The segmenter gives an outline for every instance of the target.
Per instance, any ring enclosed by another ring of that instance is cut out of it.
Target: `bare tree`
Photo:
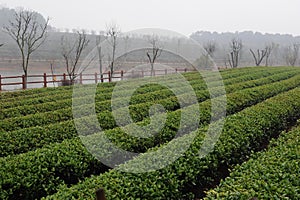
[[[148,39],[151,46],[152,47],[146,50],[146,54],[150,64],[151,68],[151,76],[155,75],[154,74],[154,65],[157,58],[161,55],[162,49],[159,44],[159,37],[156,35],[154,35],[148,38]]]
[[[73,84],[76,77],[85,70],[89,65],[91,61],[79,71],[77,69],[79,61],[83,51],[88,45],[89,41],[85,32],[83,31],[77,31],[76,36],[76,40],[74,41],[72,45],[71,42],[64,37],[66,36],[62,36],[61,41],[62,51],[62,55],[65,62],[65,66],[67,71],[68,77],[69,75],[70,84]]]
[[[102,52],[102,45],[101,47],[102,36],[100,35],[99,34],[96,38],[96,43],[98,55],[99,66],[99,70],[100,74],[101,82],[103,82],[103,60],[104,56]]]
[[[113,76],[114,70],[114,65],[116,53],[117,43],[118,38],[121,32],[121,31],[117,24],[116,23],[112,23],[108,25],[107,24],[107,29],[106,34],[108,38],[108,42],[110,45],[112,49],[110,58],[110,65],[109,63],[111,73]]]
[[[298,44],[294,43],[291,47],[290,45],[285,52],[285,55],[284,56],[287,64],[291,66],[295,66],[296,63],[299,55],[299,50],[300,44]]]
[[[277,46],[273,41],[272,43],[268,45],[267,44],[265,48],[267,52],[266,51],[265,66],[269,66],[269,59],[274,49],[274,48],[278,47],[278,43]]]
[[[214,41],[210,41],[208,42],[205,44],[204,44],[203,48],[204,48],[208,56],[209,55],[211,57],[213,57],[214,53],[216,50],[216,43]]]
[[[29,11],[23,10],[15,11],[14,16],[14,20],[9,22],[8,26],[4,27],[5,32],[10,35],[11,38],[16,42],[21,54],[22,60],[22,67],[25,77],[25,87],[27,87],[28,66],[31,54],[39,48],[44,42],[46,38],[48,24],[49,22],[49,17],[44,23],[40,23],[37,19],[37,13]]]
[[[242,41],[236,38],[235,38],[231,40],[230,47],[230,52],[228,61],[232,69],[233,68],[237,68],[239,63],[241,48],[242,50]]]
[[[268,52],[268,49],[266,48],[262,50],[257,49],[257,53],[256,55],[252,49],[250,49],[250,51],[255,61],[256,66],[260,66],[261,63],[266,56]]]
[[[213,41],[209,41],[203,45],[203,47],[205,51],[201,57],[200,56],[199,63],[201,67],[203,64],[203,67],[208,68],[212,65],[212,63],[210,59],[211,58],[214,56],[214,52],[216,51],[216,43]]]

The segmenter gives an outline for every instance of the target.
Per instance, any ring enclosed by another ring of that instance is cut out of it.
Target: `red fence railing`
[[[4,90],[10,90],[4,87],[9,86],[13,86],[18,85],[22,87],[18,89],[27,89],[29,85],[34,85],[33,88],[38,87],[51,87],[51,84],[56,84],[63,85],[67,83],[69,79],[67,74],[47,74],[45,73],[41,75],[27,75],[27,81],[25,75],[15,76],[0,76],[0,91]],[[122,71],[115,71],[112,76],[110,72],[103,73],[102,75],[98,73],[90,73],[84,74],[82,73],[77,75],[76,81],[82,84],[96,83],[105,82],[109,82],[122,80],[125,78],[139,78],[151,76],[151,70],[143,70],[135,71],[131,71],[126,73]],[[169,70],[165,69],[159,70],[154,70],[152,76],[160,76],[175,73],[191,71],[193,70],[185,68],[181,69],[177,68],[174,70]]]

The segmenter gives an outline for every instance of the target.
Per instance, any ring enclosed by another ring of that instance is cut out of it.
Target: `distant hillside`
[[[15,10],[13,9],[3,7],[1,8],[0,9],[0,26],[1,28],[8,25],[9,23],[10,20],[11,22],[14,18],[14,16]],[[46,20],[40,13],[36,12],[37,20],[40,23],[45,23],[46,21]]]
[[[229,32],[222,33],[203,31],[198,31],[189,36],[193,39],[197,41],[201,44],[205,44],[209,41],[214,41],[217,46],[215,54],[215,59],[221,63],[226,59],[228,52],[230,42],[233,38],[237,38],[241,40],[243,44],[241,59],[241,65],[253,65],[253,58],[250,52],[250,48],[256,51],[258,49],[264,49],[266,45],[274,44],[275,46],[271,55],[271,65],[286,65],[284,58],[284,54],[288,46],[289,46],[295,43],[300,45],[300,36],[295,36],[288,34],[263,34],[259,32],[246,31],[233,33]]]

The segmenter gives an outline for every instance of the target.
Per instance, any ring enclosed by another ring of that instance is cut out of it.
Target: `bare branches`
[[[39,23],[37,20],[37,14],[34,12],[23,10],[14,13],[14,20],[9,22],[8,26],[4,27],[5,32],[16,42],[21,54],[22,60],[22,68],[25,74],[26,79],[27,78],[28,62],[29,64],[30,55],[41,46],[44,42],[46,38],[47,30],[49,20],[48,18],[44,24]]]
[[[66,68],[69,78],[70,81],[73,82],[77,76],[77,74],[82,73],[88,66],[88,65],[83,68],[81,72],[77,72],[77,66],[83,51],[87,46],[89,42],[87,38],[86,34],[83,30],[82,32],[77,31],[77,37],[74,43],[72,45],[64,36],[61,38],[62,54],[62,55],[64,59]]]
[[[295,66],[297,60],[299,55],[299,52],[300,44],[298,44],[294,43],[293,45],[288,47],[286,51],[284,56],[287,64],[291,66]]]
[[[161,55],[162,49],[159,44],[159,40],[158,36],[154,35],[148,39],[151,46],[152,47],[148,49],[150,50],[147,50],[146,54],[148,59],[151,66],[151,76],[153,76],[154,72],[154,64],[157,58]]]
[[[267,46],[264,50],[261,50],[257,49],[257,56],[251,48],[250,51],[255,61],[256,66],[260,66],[261,63],[267,54],[268,52]]]
[[[203,47],[207,53],[210,57],[213,57],[213,55],[216,50],[216,43],[214,41],[210,41],[206,43],[206,45],[205,43]]]
[[[212,64],[211,58],[214,56],[214,52],[216,51],[216,43],[213,41],[209,41],[207,42],[203,45],[203,49],[204,47],[205,53],[204,51],[198,60],[197,58],[197,65],[198,65],[203,68],[203,67],[209,69]]]
[[[250,49],[250,51],[255,61],[256,66],[260,66],[260,65],[265,57],[265,66],[268,66],[269,64],[269,58],[272,52],[275,47],[275,45],[273,42],[272,44],[266,45],[264,49],[262,50],[257,49],[257,53],[256,55],[252,49]]]
[[[273,43],[268,45],[264,48],[266,49],[266,53],[265,66],[268,66],[269,64],[269,58],[273,50],[276,46],[276,44],[272,42]]]
[[[237,68],[239,62],[240,56],[240,52],[242,48],[243,44],[242,46],[242,41],[238,39],[235,38],[231,40],[230,46],[230,50],[229,59],[228,58],[229,63],[232,68]]]
[[[115,23],[109,23],[111,24],[107,25],[107,29],[106,34],[108,38],[108,42],[112,48],[111,58],[110,65],[111,74],[113,75],[114,69],[115,56],[116,52],[117,44],[117,40],[121,32],[121,31],[117,24]]]

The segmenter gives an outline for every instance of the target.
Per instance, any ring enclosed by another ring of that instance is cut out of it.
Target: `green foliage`
[[[25,154],[21,154],[14,156],[9,156],[4,158],[0,158],[0,163],[1,167],[0,174],[0,199],[34,199],[39,198],[47,194],[55,192],[59,186],[64,183],[67,184],[73,184],[84,178],[92,174],[97,174],[106,171],[108,168],[96,160],[94,158],[84,147],[78,139],[66,140],[59,144],[50,145],[38,150],[29,152]]]
[[[55,195],[49,196],[45,199],[94,199],[94,190],[101,187],[105,188],[108,199],[182,199],[191,193],[187,192],[194,185],[205,190],[204,186],[212,184],[216,178],[222,175],[220,168],[225,167],[230,168],[235,165],[241,163],[254,151],[259,150],[260,146],[284,129],[299,117],[300,105],[300,88],[296,89],[280,94],[252,107],[247,108],[239,113],[228,117],[226,119],[223,131],[213,151],[207,156],[203,158],[199,157],[199,150],[202,146],[205,130],[201,129],[188,135],[172,140],[173,148],[180,147],[191,135],[196,134],[196,139],[183,156],[167,167],[160,170],[149,173],[136,174],[132,173],[122,173],[116,170],[112,170],[99,176],[95,176],[69,188],[63,187]],[[158,161],[150,154],[146,153],[119,167],[127,170],[131,169],[147,167],[151,163]],[[155,148],[150,151],[160,150],[164,146]],[[163,153],[166,154],[171,153],[173,149]]]
[[[133,152],[145,152],[150,148],[165,143],[174,138],[178,130],[180,120],[183,115],[188,115],[193,110],[197,109],[198,105],[201,112],[199,119],[200,126],[209,123],[211,119],[210,108],[211,108],[210,99],[197,105],[192,105],[185,108],[168,113],[165,125],[160,131],[153,136],[145,139],[131,136],[127,134],[133,132],[138,135],[143,134],[144,131],[149,132],[159,125],[160,121],[157,119],[157,123],[147,129],[143,129],[141,133],[130,124],[125,127],[126,134],[122,128],[117,128],[105,131],[106,136],[117,146],[125,150]],[[251,106],[268,98],[289,90],[294,88],[300,85],[300,75],[295,76],[295,77],[285,80],[265,85],[238,91],[226,95],[227,101],[226,114],[230,115],[240,111],[247,107]],[[100,134],[91,135],[83,139],[100,147],[98,151],[102,150],[99,140],[102,136],[100,132]],[[193,130],[192,126],[194,121],[193,117],[185,119],[184,128],[180,130],[185,133],[189,133]],[[141,126],[145,125],[149,120],[137,123],[136,125]],[[223,110],[220,108],[215,114],[217,119],[218,114]],[[216,99],[222,102],[222,99],[218,98]]]
[[[70,106],[71,100],[67,101],[63,101],[60,103],[49,103],[28,107],[28,106],[21,108],[20,107],[16,108],[8,109],[8,111],[3,110],[2,115],[0,113],[0,119],[3,119],[3,123],[0,126],[0,132],[11,131],[18,130],[24,128],[28,128],[34,126],[40,126],[72,119],[72,109]],[[106,109],[110,109],[110,101],[102,102],[101,101],[103,97],[107,99],[111,98],[111,92],[99,95],[95,98],[101,102],[97,103],[96,104],[96,110],[99,112],[103,111]],[[267,74],[269,74],[272,72],[260,72],[260,76],[259,73],[253,76],[248,76],[245,78],[240,77],[235,79],[230,84],[237,82],[244,81]],[[160,99],[161,95],[158,94],[165,94],[158,91],[157,93],[145,94],[144,93],[149,91],[149,88],[146,87],[141,90],[139,90],[141,94],[147,95],[147,99],[153,99],[153,95]],[[205,87],[202,79],[198,85],[201,87],[194,86],[194,89],[204,89]],[[128,90],[115,94],[116,96],[121,97],[128,95]],[[106,127],[106,123],[104,123],[103,129],[115,128],[114,121]],[[83,100],[88,97],[82,97],[83,99],[79,102],[85,102],[85,104],[82,109],[87,108],[90,106],[95,106],[92,104],[88,104]],[[102,116],[106,114],[111,117],[104,116],[105,120],[106,119],[112,118],[111,114],[108,110],[106,113],[100,113]],[[138,96],[132,98],[133,105],[136,98],[136,103],[142,102],[138,100],[142,97]],[[205,100],[208,96],[209,92],[206,92],[206,97],[204,100],[202,97],[204,93],[200,94],[199,102]],[[19,116],[29,113],[34,113],[36,112],[38,113],[25,116]],[[162,98],[173,94],[165,91],[167,96],[163,96]],[[220,84],[219,80],[211,83],[216,83],[218,87],[219,83]],[[3,118],[17,116],[20,117],[10,118],[5,119]],[[103,117],[99,116],[99,121],[102,121]],[[58,108],[53,113],[51,110]],[[155,86],[161,89],[163,86]],[[180,83],[176,83],[174,84],[180,85]],[[181,92],[185,92],[184,88]],[[118,102],[122,102],[121,98]],[[85,86],[83,91],[86,91]],[[81,96],[85,95],[80,93]],[[132,119],[135,121],[137,119]],[[197,84],[197,81],[194,83]],[[227,82],[224,84],[228,84]],[[172,99],[169,101],[173,101]],[[135,116],[135,114],[132,115]]]
[[[35,104],[40,102],[45,102],[54,101],[51,98],[57,95],[62,96],[67,93],[66,99],[71,97],[73,87],[67,87],[49,88],[45,88],[25,90],[10,92],[0,93],[0,108],[7,108],[25,105],[30,105]],[[221,74],[224,79],[236,77],[259,71],[264,71],[272,69],[272,71],[277,69],[275,68],[258,68],[252,67],[250,68],[245,68],[237,70],[233,69],[222,71]],[[112,91],[114,86],[116,85],[116,81],[111,83],[104,83],[98,84],[98,88],[99,92],[106,90],[108,91]],[[183,74],[183,75],[188,81],[201,78],[198,73],[191,72]],[[151,80],[155,80],[157,81],[162,80],[167,81],[168,79],[172,79],[173,75],[169,75],[161,77],[152,77]],[[214,80],[215,74],[214,72],[205,72],[205,76],[211,81]],[[294,69],[290,67],[284,69],[288,70]],[[83,86],[84,87],[89,88],[88,84]],[[145,78],[145,81],[150,80],[149,78]],[[131,82],[135,83],[134,81],[130,80],[127,82]],[[31,104],[30,101],[34,101]],[[48,97],[50,99],[47,101]],[[29,100],[29,102],[25,101]],[[280,69],[283,70],[283,68]]]
[[[63,141],[65,139],[69,139],[77,136],[77,132],[73,120],[66,120],[66,121],[55,123],[51,123],[48,125],[35,126],[8,132],[4,132],[0,134],[0,155],[3,156],[25,152],[38,148],[50,143]],[[123,138],[131,142],[123,142],[120,146],[128,150],[132,150],[142,152],[153,145],[163,143],[171,139],[175,134],[179,124],[181,112],[180,110],[168,114],[167,123],[171,126],[164,126],[160,133],[155,137],[143,141],[137,138],[129,138],[120,128],[116,128],[107,132],[111,140],[117,142]],[[235,92],[241,89],[262,85],[288,78],[297,72],[290,71],[285,73],[277,74],[256,80],[246,81],[250,78],[257,77],[256,73],[249,75],[225,80],[226,90],[229,93]],[[143,120],[145,121],[136,124],[140,126],[147,124],[150,120],[143,118],[148,116],[148,110],[152,103],[143,103],[131,107],[132,115],[136,121]],[[99,114],[98,117],[101,121],[102,127],[106,127],[107,129],[116,127],[112,114],[108,111]],[[236,111],[237,107],[234,102],[244,101],[245,96],[238,92],[237,95],[233,94],[230,95],[228,113],[232,113]],[[209,100],[208,100],[200,105],[202,112],[201,123],[205,123],[209,122],[210,116],[210,107]],[[180,108],[175,98],[169,98],[156,102],[164,105],[170,110],[174,110]],[[93,126],[93,122],[91,118],[87,116],[79,119],[82,129],[89,133]],[[96,105],[98,112],[108,110],[111,108],[107,101],[103,101],[103,103],[97,103]],[[208,92],[203,90],[196,93],[199,101],[203,101],[209,98]],[[259,97],[261,93],[257,93],[257,95],[253,95],[251,99],[247,96],[252,102],[257,97]],[[194,89],[201,89],[203,85],[199,84],[200,85],[194,85]],[[238,82],[242,83],[232,84],[231,79],[233,83]],[[166,131],[173,134],[165,134]],[[273,89],[272,85],[267,87]],[[286,84],[286,82],[282,82],[281,84]],[[240,80],[244,78],[244,82]],[[139,102],[137,98],[135,102]],[[145,96],[150,96],[147,93]],[[241,95],[241,98],[236,96]],[[139,98],[141,95],[137,95]],[[128,146],[125,148],[124,145]]]
[[[211,199],[243,199],[247,200],[255,197],[259,199],[300,199],[300,166],[299,162],[300,158],[300,142],[299,138],[300,130],[300,126],[289,132],[283,132],[278,140],[273,140],[266,151],[255,154],[251,156],[251,159],[241,165],[237,165],[231,173],[229,177],[222,181],[217,188],[207,192],[206,200]]]
[[[165,143],[172,139],[171,143],[176,150],[181,144],[187,142],[189,137],[196,134],[197,138],[188,151],[172,164],[166,168],[154,172],[142,174],[135,174],[121,173],[116,170],[112,170],[99,176],[95,176],[82,180],[88,176],[105,172],[108,168],[97,161],[85,148],[77,137],[69,100],[63,98],[55,103],[49,103],[51,98],[47,94],[69,97],[73,88],[42,89],[0,94],[1,104],[4,112],[0,113],[2,117],[0,141],[2,156],[8,156],[0,159],[0,199],[34,199],[58,192],[48,199],[94,199],[94,189],[101,187],[105,188],[109,199],[192,199],[193,195],[189,192],[192,185],[203,187],[212,184],[215,178],[221,176],[219,169],[223,166],[230,168],[248,158],[251,152],[259,150],[261,144],[268,140],[298,117],[300,109],[300,103],[295,100],[300,97],[299,88],[284,94],[279,94],[300,85],[300,78],[299,71],[294,68],[247,68],[238,70],[234,69],[222,72],[228,95],[228,102],[227,113],[232,115],[227,118],[221,140],[222,141],[209,156],[201,159],[197,156],[207,127],[203,124],[210,122],[210,100],[204,101],[210,97],[203,80],[197,80],[199,74],[189,73],[185,76],[195,90],[198,100],[204,102],[192,105],[186,97],[185,107],[180,109],[177,98],[171,91],[155,84],[149,84],[139,88],[131,99],[130,111],[134,122],[140,126],[149,124],[149,108],[153,105],[158,103],[163,105],[168,111],[167,116],[167,122],[161,131],[153,137],[145,139],[130,137],[117,128],[111,113],[109,100],[114,84],[106,84],[97,88],[96,101],[97,116],[102,126],[106,129],[105,134],[117,145],[125,149],[146,153],[121,166],[126,169],[141,167],[146,167],[151,163],[156,162],[156,158],[147,156],[147,152],[161,150],[167,155],[175,151],[164,151]],[[184,131],[187,135],[174,139],[180,118],[180,114],[200,106],[201,112],[200,121],[203,125],[196,132],[187,122]],[[100,133],[94,134],[92,117],[87,115],[79,119],[81,129],[86,129],[88,135],[80,138],[91,142],[95,142]],[[220,82],[213,72],[205,74],[205,79],[209,80],[215,88],[210,95],[217,98],[221,91]],[[172,76],[155,78],[169,81],[180,89],[184,98],[187,94],[184,87],[180,87],[180,83],[172,82]],[[117,100],[122,102],[128,92],[119,92]],[[81,86],[87,90],[80,93],[80,98],[84,99],[89,86]],[[275,95],[276,96],[258,105],[242,110]],[[77,107],[84,110],[94,105],[87,104]],[[94,151],[104,150],[98,143]],[[130,125],[124,120],[125,127],[131,129]],[[10,107],[14,105],[19,105],[19,110]],[[36,98],[40,95],[39,100],[44,103],[38,104]],[[123,90],[129,90],[133,84]],[[11,118],[5,119],[10,114]],[[26,102],[23,107],[22,101]],[[76,184],[79,180],[83,182]],[[41,112],[36,114],[28,113]]]

